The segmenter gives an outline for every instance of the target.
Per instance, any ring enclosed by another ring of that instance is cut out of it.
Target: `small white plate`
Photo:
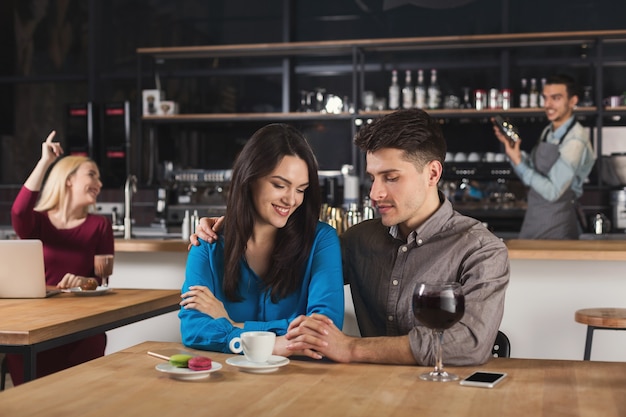
[[[222,367],[221,363],[212,361],[212,368],[207,370],[195,371],[188,368],[182,368],[176,367],[168,363],[161,363],[156,365],[155,370],[168,374],[171,378],[181,380],[196,380],[203,379],[209,377],[211,373],[215,372],[221,369]]]
[[[106,294],[113,289],[109,287],[98,286],[95,290],[83,290],[79,287],[75,287],[67,289],[63,289],[62,292],[71,293],[78,296],[98,296]]]
[[[256,373],[267,373],[276,371],[279,368],[286,365],[290,362],[288,358],[276,355],[272,355],[268,361],[264,363],[257,363],[248,361],[244,356],[239,356],[231,357],[226,360],[226,363],[232,366],[238,367],[241,371]]]

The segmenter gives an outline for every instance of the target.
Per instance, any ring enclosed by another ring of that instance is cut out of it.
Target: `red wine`
[[[428,328],[442,330],[448,329],[463,317],[465,308],[464,296],[456,293],[452,298],[449,293],[442,296],[439,294],[424,294],[420,296],[416,295],[413,296],[413,304],[414,314],[417,319]]]

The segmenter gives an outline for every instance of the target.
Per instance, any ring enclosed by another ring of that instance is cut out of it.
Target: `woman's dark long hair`
[[[225,267],[223,285],[226,296],[229,300],[236,301],[242,299],[237,290],[240,274],[240,262],[245,255],[246,245],[252,235],[256,212],[252,192],[252,187],[255,181],[270,174],[285,156],[296,156],[305,162],[308,169],[309,185],[304,194],[303,202],[289,218],[285,226],[278,230],[268,272],[262,279],[269,290],[273,302],[285,297],[296,290],[301,285],[303,272],[313,243],[321,202],[321,195],[315,156],[304,136],[297,129],[285,124],[270,124],[256,131],[246,144],[234,163],[229,194],[227,201],[227,213],[224,224],[225,248]]]

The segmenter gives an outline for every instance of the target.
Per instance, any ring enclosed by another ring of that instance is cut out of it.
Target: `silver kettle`
[[[593,219],[592,224],[592,232],[598,235],[610,233],[611,229],[611,223],[607,216],[601,213],[597,213]]]

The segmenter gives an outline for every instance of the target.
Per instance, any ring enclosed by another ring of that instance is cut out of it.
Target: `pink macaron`
[[[212,366],[212,362],[211,359],[203,356],[195,356],[188,360],[188,368],[195,371],[209,370]]]

